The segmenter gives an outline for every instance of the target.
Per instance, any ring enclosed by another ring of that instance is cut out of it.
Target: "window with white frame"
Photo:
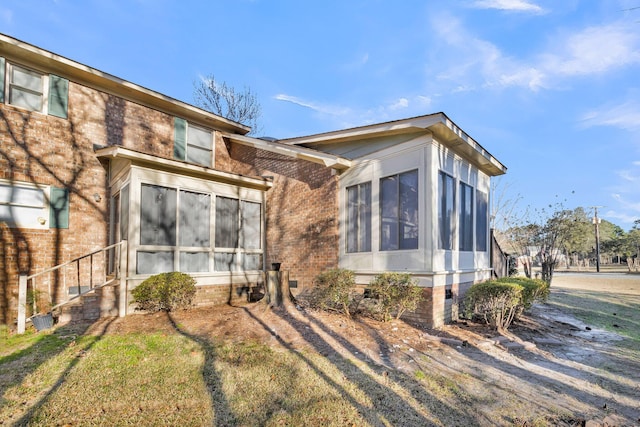
[[[459,213],[458,217],[459,221],[459,227],[458,231],[459,241],[459,251],[473,251],[473,187],[467,184],[461,182],[459,186]]]
[[[187,134],[187,139],[186,160],[195,163],[210,167],[212,166],[212,158],[213,140],[211,131],[200,127],[189,124]]]
[[[367,182],[351,186],[347,188],[347,214],[346,253],[367,252],[371,251],[371,182]]]
[[[38,228],[48,228],[47,221],[49,216],[45,194],[45,190],[32,185],[24,184],[18,185],[10,183],[0,183],[0,222],[4,222],[11,227]]]
[[[453,177],[441,171],[439,174],[439,198],[438,217],[439,239],[439,248],[447,250],[453,249],[454,221],[455,193],[455,181]]]
[[[488,194],[479,190],[476,190],[476,251],[486,252],[488,247]]]
[[[418,236],[419,232],[418,223],[419,214],[418,203],[418,170],[406,172],[382,178],[380,182],[381,235],[380,246],[381,251],[412,249],[418,249]]]
[[[13,105],[33,111],[42,111],[44,104],[45,78],[43,74],[37,72],[14,64],[9,64],[8,69],[8,103]]]
[[[174,120],[174,157],[179,159],[209,167],[212,167],[214,154],[213,147],[213,132],[208,129],[194,125],[181,118],[177,117]]]
[[[140,248],[137,253],[137,272],[141,274],[153,274],[169,271],[196,272],[211,272],[210,260],[213,256],[213,271],[261,270],[262,266],[262,250],[261,203],[252,202],[224,197],[216,197],[215,217],[212,214],[212,194],[142,183],[140,206]],[[212,230],[215,219],[215,251],[212,242]]]
[[[217,196],[216,201],[215,224],[215,244],[214,265],[216,271],[260,270],[262,266],[261,237],[261,204],[227,197]]]

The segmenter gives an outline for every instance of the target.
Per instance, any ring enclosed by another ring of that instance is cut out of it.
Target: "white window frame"
[[[29,111],[33,111],[45,114],[48,113],[49,78],[48,74],[42,72],[19,64],[16,64],[6,61],[5,86],[5,100],[6,104],[18,108]],[[41,92],[36,92],[31,89],[26,88],[16,84],[13,81],[13,73],[15,68],[21,69],[29,73],[38,74],[41,78]],[[35,94],[40,94],[42,98],[41,101],[41,109],[32,109],[13,103],[11,95],[12,93],[12,88],[19,88],[20,90]]]
[[[2,198],[2,193],[0,190],[0,209],[18,210],[15,215],[12,215],[13,221],[8,221],[0,216],[0,221],[5,222],[10,228],[49,229],[49,201],[50,187],[23,182],[14,182],[7,180],[0,180],[0,186],[5,187],[21,189],[31,191],[38,190],[41,194],[42,204],[35,204],[16,202]],[[24,212],[31,211],[31,215],[20,214],[20,211]]]
[[[475,209],[475,191],[474,187],[462,181],[459,181],[458,188],[458,247],[459,251],[470,252],[474,251],[475,235],[474,229]],[[466,212],[466,207],[468,207],[471,212]],[[463,243],[467,244],[468,246],[463,245]]]
[[[214,154],[214,131],[201,126],[195,125],[192,123],[187,121],[186,139],[185,146],[185,157],[186,161],[208,167],[212,168],[215,163]],[[207,133],[209,134],[209,147],[205,148],[199,145],[192,143],[191,137],[192,133],[192,129]],[[209,154],[208,158],[209,160],[209,164],[204,164],[195,160],[189,159],[191,149],[192,150],[198,150],[207,151]]]

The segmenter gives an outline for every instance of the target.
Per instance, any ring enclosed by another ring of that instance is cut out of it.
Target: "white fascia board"
[[[223,137],[233,142],[258,149],[286,156],[321,164],[325,166],[338,170],[344,170],[350,168],[352,164],[350,160],[337,156],[308,148],[283,144],[279,142],[266,141],[261,139],[248,137],[236,134],[222,133]]]
[[[114,158],[129,160],[134,164],[151,167],[158,170],[164,170],[168,172],[174,172],[182,175],[186,175],[217,182],[223,182],[239,186],[267,190],[273,186],[272,182],[264,178],[257,178],[215,170],[206,167],[175,160],[163,158],[148,154],[139,152],[118,146],[112,146],[96,150],[96,157],[105,159]]]

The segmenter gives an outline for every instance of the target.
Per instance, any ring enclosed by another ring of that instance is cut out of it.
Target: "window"
[[[33,111],[42,111],[43,107],[44,87],[44,75],[13,64],[9,69],[9,85],[8,100],[9,104],[21,107]]]
[[[144,248],[137,253],[137,272],[141,274],[153,274],[168,271],[197,272],[208,272],[211,249],[211,194],[202,193],[147,184],[142,184],[141,189],[140,212],[140,244]],[[176,266],[175,251],[178,252]]]
[[[6,100],[9,104],[32,111],[43,112],[63,118],[67,118],[68,98],[68,80],[55,75],[47,75],[31,69],[6,62],[4,58],[0,58],[0,103]],[[5,72],[7,76],[5,89]]]
[[[407,172],[382,178],[380,182],[381,228],[381,250],[418,249],[418,170]]]
[[[213,138],[212,131],[193,125],[185,120],[177,117],[174,120],[174,157],[179,159],[209,167],[212,167],[213,157]]]
[[[473,188],[465,183],[460,183],[460,193],[459,216],[459,251],[473,251]]]
[[[48,214],[46,213],[45,194],[44,190],[34,186],[5,184],[3,182],[0,186],[0,222],[4,222],[13,227],[40,228],[44,228]]]
[[[476,250],[484,252],[487,251],[488,225],[488,194],[479,190],[476,190]]]
[[[44,186],[40,187],[27,183],[16,184],[9,181],[0,182],[0,222],[4,222],[10,227],[33,228],[37,229],[56,228],[69,228],[69,193],[68,189]]]
[[[439,238],[439,248],[449,250],[453,249],[454,212],[455,200],[455,187],[454,178],[444,172],[440,172],[439,181],[439,208],[438,212]]]
[[[349,187],[347,189],[347,233],[346,252],[350,253],[359,252],[367,252],[371,251],[371,183],[367,182]]]
[[[216,200],[215,235],[215,247],[214,262],[216,271],[258,270],[262,269],[261,238],[261,205],[257,203],[219,196]]]

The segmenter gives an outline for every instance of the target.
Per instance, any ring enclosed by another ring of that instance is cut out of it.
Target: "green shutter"
[[[69,229],[69,190],[63,188],[50,187],[50,228],[60,228]]]
[[[186,160],[186,138],[187,124],[186,120],[176,117],[175,116],[174,123],[174,158],[182,160]]]
[[[49,96],[48,113],[51,115],[67,119],[68,101],[68,80],[58,76],[50,74],[49,79]]]
[[[4,103],[5,75],[5,58],[1,57],[0,58],[0,103]]]

